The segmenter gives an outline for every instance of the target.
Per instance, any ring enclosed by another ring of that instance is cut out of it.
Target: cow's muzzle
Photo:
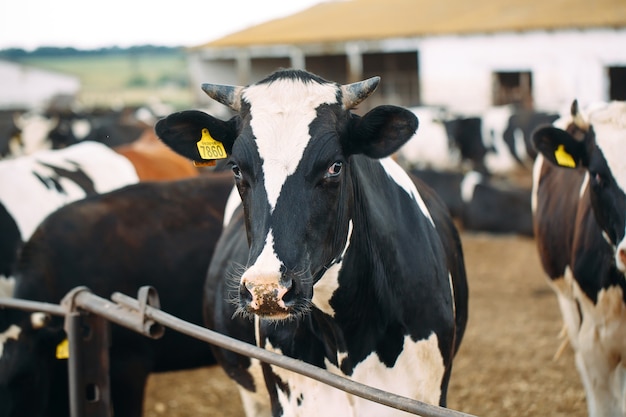
[[[257,277],[254,279],[242,279],[239,291],[239,297],[240,305],[248,312],[267,319],[278,320],[286,319],[292,314],[293,296],[295,292],[293,280],[286,281],[273,279],[263,279],[263,277]]]

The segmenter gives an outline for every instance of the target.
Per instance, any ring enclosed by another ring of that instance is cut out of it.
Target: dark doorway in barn
[[[376,53],[364,53],[362,57],[364,78],[372,77],[378,75],[382,80],[378,88],[379,93],[372,95],[369,100],[372,107],[381,104],[391,104],[409,107],[421,104],[421,97],[419,85],[418,51],[412,51],[410,52]]]
[[[364,79],[379,75],[382,80],[375,94],[359,105],[355,112],[361,114],[380,104],[391,104],[408,107],[419,105],[421,101],[419,82],[418,54],[415,50],[411,52],[397,52],[379,53],[369,52],[363,53],[358,57],[360,78]],[[344,54],[326,54],[324,55],[307,55],[305,61],[306,69],[325,78],[342,84],[351,82],[348,78],[350,66],[348,56]]]
[[[494,72],[492,79],[493,84],[492,89],[492,103],[497,106],[501,105],[514,104],[523,108],[533,108],[532,85],[532,74],[528,71],[507,71],[503,72]]]
[[[621,66],[621,67],[616,66],[608,68],[609,86],[609,100],[626,100],[626,67]]]

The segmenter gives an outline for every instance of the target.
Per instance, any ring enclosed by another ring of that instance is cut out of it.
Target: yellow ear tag
[[[570,154],[565,151],[564,146],[562,144],[557,147],[557,149],[554,153],[557,163],[561,166],[575,168],[576,164],[573,158]]]
[[[207,163],[193,161],[195,166],[215,165],[215,160],[228,158],[224,147],[222,143],[212,138],[207,128],[203,128],[201,139],[197,143],[197,148],[202,159],[210,161]]]
[[[68,359],[69,357],[69,344],[68,339],[65,339],[57,345],[56,350],[56,358],[59,359]]]

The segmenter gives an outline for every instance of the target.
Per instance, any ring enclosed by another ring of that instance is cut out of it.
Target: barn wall
[[[402,87],[402,97],[385,95],[384,89],[396,85],[399,77],[410,69],[395,65],[394,70],[397,75],[394,83],[390,82],[393,71],[385,72],[380,91],[370,104],[377,104],[376,99],[402,105],[422,104],[448,107],[453,111],[471,114],[481,112],[492,105],[493,73],[511,71],[530,72],[532,79],[532,93],[535,109],[559,111],[568,107],[574,97],[585,103],[609,99],[608,66],[626,66],[626,29],[597,29],[593,30],[545,31],[395,39],[327,45],[288,46],[211,49],[194,51],[189,57],[193,86],[207,81],[230,84],[246,84],[257,81],[278,66],[287,66],[293,61],[327,78],[340,82],[347,81],[346,50],[356,46],[363,55],[365,65],[369,56],[384,54],[408,54],[416,51],[417,63],[411,62],[410,71],[416,71],[420,85]],[[205,104],[210,100],[197,88],[198,102]],[[339,57],[341,65],[336,64]]]
[[[491,105],[492,73],[498,71],[530,71],[532,76],[534,103],[537,109],[560,110],[570,104],[573,98],[578,98],[583,103],[608,99],[609,84],[607,67],[613,65],[626,65],[626,30],[607,30],[601,29],[552,32],[508,33],[493,35],[459,36],[448,36],[423,39],[420,50],[420,70],[422,99],[424,104],[445,105],[456,111],[468,113],[478,112]]]

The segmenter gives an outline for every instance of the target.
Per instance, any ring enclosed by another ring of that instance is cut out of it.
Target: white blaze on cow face
[[[295,172],[303,156],[305,149],[311,140],[310,125],[316,119],[318,107],[324,104],[337,103],[338,87],[334,84],[321,85],[315,82],[306,82],[290,79],[281,79],[270,83],[253,85],[244,90],[242,98],[250,104],[250,126],[262,163],[263,179],[271,214],[275,207],[284,184],[289,176]],[[247,288],[252,297],[250,307],[254,310],[263,310],[263,301],[278,302],[267,314],[276,319],[287,318],[287,310],[281,298],[289,289],[280,283],[282,263],[275,251],[273,231],[270,229],[266,238],[265,246],[256,260],[241,277],[241,284]]]
[[[21,332],[21,328],[15,325],[11,325],[8,329],[0,334],[0,358],[2,357],[5,343],[10,339],[13,339],[17,341]]]
[[[265,181],[265,186],[271,210],[274,209],[283,185],[288,176],[294,173],[311,138],[309,130],[310,123],[317,117],[317,108],[323,104],[337,103],[337,88],[335,84],[320,85],[314,82],[305,83],[301,81],[288,79],[282,79],[271,83],[255,85],[249,87],[244,90],[243,97],[250,105],[251,111],[251,119],[250,126],[255,137],[259,154],[263,161],[263,170]]]
[[[250,293],[252,297],[249,307],[256,311],[263,310],[268,301],[270,301],[269,305],[274,305],[268,313],[275,319],[280,319],[288,317],[287,308],[281,297],[290,289],[280,284],[281,270],[281,263],[276,254],[274,248],[274,240],[272,231],[270,230],[266,238],[264,248],[252,267],[247,270],[241,277],[241,283]]]

